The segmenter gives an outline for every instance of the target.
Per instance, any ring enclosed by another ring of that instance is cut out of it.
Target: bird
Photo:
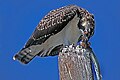
[[[88,42],[89,38],[94,34],[94,26],[95,22],[94,19],[94,15],[90,13],[86,10],[85,9],[80,7],[76,5],[69,5],[53,10],[51,10],[48,14],[44,16],[36,27],[32,34],[22,49],[15,54],[13,58],[15,60],[17,60],[24,64],[28,64],[35,56],[45,57],[49,56],[53,56],[58,55],[59,51],[65,46],[73,44],[75,45],[78,43],[76,42],[82,41],[84,43]]]

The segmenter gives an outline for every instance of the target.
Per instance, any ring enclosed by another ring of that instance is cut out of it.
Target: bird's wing
[[[35,56],[39,54],[42,50],[40,52],[40,45],[46,41],[49,37],[59,32],[66,26],[68,22],[72,20],[76,14],[78,14],[79,11],[78,10],[79,6],[78,8],[76,5],[68,5],[70,6],[66,6],[52,11],[47,14],[40,22],[36,28],[32,35],[28,41],[25,45],[23,49],[18,52],[13,58],[18,60],[23,63],[26,64],[32,60]],[[53,52],[57,52],[56,51],[59,47],[60,46],[56,47],[53,51]],[[53,55],[52,53],[51,55]]]
[[[74,5],[68,5],[70,6],[66,6],[55,10],[50,11],[40,22],[36,28],[32,35],[26,44],[25,47],[26,48],[32,45],[40,44],[47,40],[49,37],[57,33],[63,29],[72,18],[74,18],[74,15],[75,17],[77,10],[78,12],[78,7]]]

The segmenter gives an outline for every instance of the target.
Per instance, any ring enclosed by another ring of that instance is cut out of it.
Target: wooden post
[[[80,46],[75,47],[72,45],[69,46],[64,48],[63,49],[59,54],[58,60],[59,62],[59,68],[60,80],[94,80],[93,74],[92,71],[91,61],[90,56],[90,52],[84,48],[83,48]]]

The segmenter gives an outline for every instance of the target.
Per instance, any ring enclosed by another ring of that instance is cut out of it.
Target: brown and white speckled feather
[[[88,35],[89,38],[93,33],[94,29],[94,20],[91,14],[87,11],[86,10],[75,5],[70,5],[54,10],[50,11],[40,22],[36,28],[32,35],[26,44],[23,49],[14,56],[14,59],[16,59],[25,64],[26,64],[32,60],[36,55],[43,56],[51,56],[56,54],[62,46],[66,45],[73,44],[77,43],[79,37],[83,34],[84,30],[86,30],[87,29],[89,34]]]

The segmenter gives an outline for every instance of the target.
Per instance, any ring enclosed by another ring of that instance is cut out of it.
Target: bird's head
[[[86,11],[82,11],[80,15],[80,20],[78,25],[80,30],[82,31],[82,36],[86,36],[87,40],[88,41],[90,37],[92,37],[94,33],[94,31],[95,23],[93,14],[90,14],[88,11],[84,10]]]

